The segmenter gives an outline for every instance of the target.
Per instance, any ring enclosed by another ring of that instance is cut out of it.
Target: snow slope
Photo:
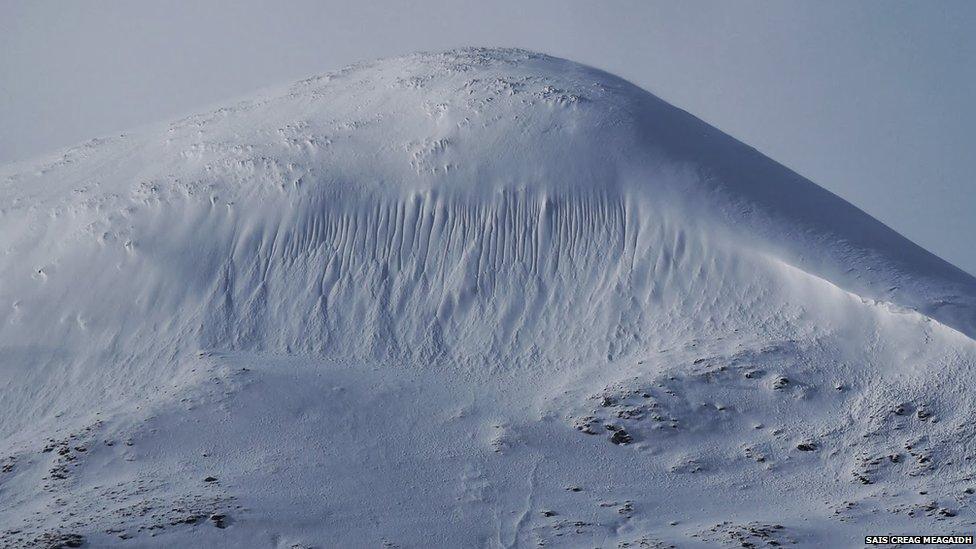
[[[448,547],[577,546],[854,545],[867,533],[898,531],[948,533],[970,530],[976,430],[969,388],[976,357],[976,279],[927,252],[851,205],[699,120],[616,77],[578,64],[520,50],[467,49],[376,61],[301,82],[207,114],[79,146],[47,159],[0,167],[0,540],[5,547],[82,542],[93,546]]]

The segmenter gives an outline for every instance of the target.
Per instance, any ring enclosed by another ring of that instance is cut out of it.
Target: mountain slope
[[[44,161],[7,166],[0,173],[0,371],[3,450],[13,465],[0,486],[16,504],[0,508],[15,537],[79,531],[90,543],[231,544],[260,539],[267,546],[344,539],[343,545],[509,546],[530,544],[713,543],[750,535],[748,522],[783,523],[788,528],[752,527],[772,541],[811,543],[848,540],[835,519],[854,514],[846,502],[880,510],[857,520],[898,527],[907,512],[958,522],[973,519],[961,494],[972,475],[972,406],[965,393],[976,355],[976,281],[844,201],[713,128],[616,77],[574,63],[518,50],[469,49],[377,61],[301,82],[227,108],[138,133],[91,142]],[[663,522],[659,489],[682,485],[679,526]],[[736,486],[760,484],[768,505],[745,517]],[[180,515],[124,513],[146,493]],[[118,508],[93,509],[100,487],[119,476]],[[951,501],[914,513],[918,490]],[[610,478],[634,478],[629,488],[588,469],[601,462]],[[559,483],[589,483],[585,499]],[[198,481],[219,469],[220,487]],[[797,493],[816,493],[817,502],[796,502]],[[439,485],[439,467],[453,480]],[[87,440],[78,452],[70,436]]]

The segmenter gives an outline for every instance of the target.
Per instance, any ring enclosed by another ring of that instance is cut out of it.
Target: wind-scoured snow
[[[375,61],[303,81],[203,115],[82,145],[51,157],[0,169],[0,545],[341,547],[690,546],[854,545],[871,532],[971,533],[976,447],[970,385],[976,360],[976,279],[919,247],[848,203],[719,131],[617,77],[571,62],[520,50],[469,49]]]

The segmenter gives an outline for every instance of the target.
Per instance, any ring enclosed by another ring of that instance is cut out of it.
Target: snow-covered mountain
[[[376,61],[310,79],[207,114],[81,145],[50,158],[0,167],[0,542],[3,546],[188,547],[591,547],[856,545],[869,533],[971,533],[976,447],[971,381],[976,358],[976,279],[922,249],[848,203],[721,132],[617,77],[571,62],[519,50],[467,49]]]

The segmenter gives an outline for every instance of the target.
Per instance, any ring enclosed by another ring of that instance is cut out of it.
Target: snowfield
[[[971,392],[976,366],[976,279],[917,246],[858,209],[749,147],[615,76],[561,59],[519,50],[468,49],[375,61],[303,81],[206,114],[81,145],[50,157],[0,168],[0,547],[838,547],[861,546],[866,535],[974,533],[976,406]]]

